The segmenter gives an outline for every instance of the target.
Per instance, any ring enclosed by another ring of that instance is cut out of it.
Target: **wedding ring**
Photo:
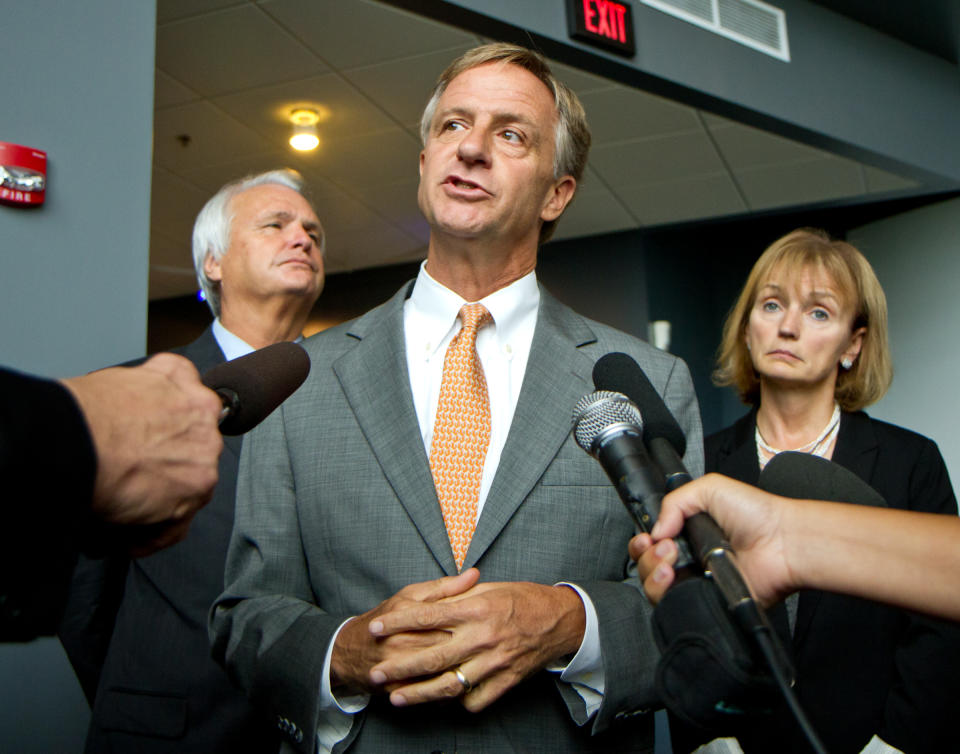
[[[463,693],[466,694],[470,692],[473,686],[463,673],[460,668],[454,670],[456,677],[463,687]]]

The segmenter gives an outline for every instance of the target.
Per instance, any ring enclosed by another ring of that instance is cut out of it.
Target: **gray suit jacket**
[[[236,524],[227,561],[226,588],[210,615],[214,653],[255,702],[268,708],[288,734],[285,750],[313,751],[323,662],[330,637],[345,618],[371,609],[406,585],[457,573],[415,415],[406,366],[402,309],[410,284],[382,306],[305,342],[313,364],[308,381],[246,439],[240,470]],[[690,377],[683,362],[619,331],[581,317],[542,291],[537,325],[513,423],[463,567],[478,566],[484,581],[574,582],[586,590],[597,609],[606,683],[605,699],[592,725],[588,725],[580,696],[547,672],[536,674],[482,712],[471,716],[454,703],[395,710],[379,696],[357,718],[343,747],[356,751],[612,751],[652,750],[652,716],[639,714],[657,705],[652,678],[658,654],[649,631],[650,608],[628,571],[627,543],[634,527],[600,465],[576,445],[570,430],[572,406],[593,389],[591,371],[596,359],[611,351],[627,351],[642,365],[689,437],[686,461],[693,474],[702,472],[701,423]]]

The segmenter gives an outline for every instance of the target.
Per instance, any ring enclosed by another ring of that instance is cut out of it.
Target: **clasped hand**
[[[459,575],[408,586],[376,608],[350,621],[338,635],[333,654],[333,683],[369,692],[386,691],[395,707],[458,697],[469,711],[480,711],[527,677],[560,657],[576,652],[582,641],[585,619],[582,601],[573,589],[525,582],[478,583],[479,570],[470,568]],[[468,690],[456,673],[457,669],[471,684]]]

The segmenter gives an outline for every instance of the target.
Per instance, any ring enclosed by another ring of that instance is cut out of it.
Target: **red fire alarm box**
[[[45,197],[47,162],[47,152],[29,147],[4,142],[0,142],[0,203],[19,206],[37,206],[43,204]]]

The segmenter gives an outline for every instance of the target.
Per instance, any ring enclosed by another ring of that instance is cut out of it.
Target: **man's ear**
[[[203,266],[205,274],[211,281],[220,282],[222,279],[222,268],[219,260],[216,259],[212,253],[208,253],[204,260]]]
[[[563,177],[554,183],[547,197],[541,213],[541,219],[545,222],[550,222],[560,217],[566,207],[572,199],[574,195],[576,187],[576,179],[569,175]]]

